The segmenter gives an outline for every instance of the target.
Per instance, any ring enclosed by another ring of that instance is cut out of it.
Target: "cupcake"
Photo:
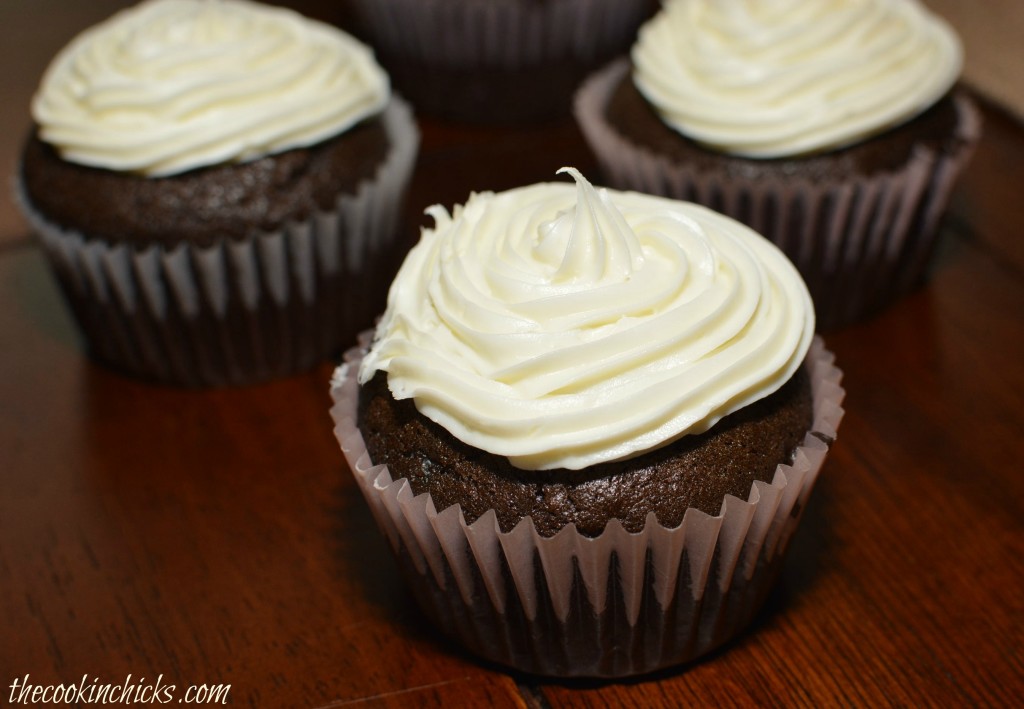
[[[523,671],[552,676],[616,677],[643,673],[692,660],[726,641],[750,621],[770,588],[841,417],[840,373],[814,332],[814,314],[807,288],[780,250],[742,224],[700,206],[649,195],[595,189],[576,170],[568,169],[576,183],[539,184],[499,193],[474,193],[463,207],[428,209],[435,221],[408,255],[389,291],[387,308],[373,335],[347,354],[332,381],[334,429],[346,459],[418,602],[436,625],[482,657]]]
[[[157,381],[190,386],[245,384],[297,372],[338,354],[384,305],[386,285],[398,264],[391,261],[398,209],[415,160],[419,136],[407,105],[390,93],[389,81],[368,48],[341,31],[284,9],[238,0],[151,0],[123,11],[76,37],[49,65],[31,107],[35,125],[24,147],[16,182],[19,201],[42,243],[95,359],[122,372]]]
[[[653,13],[655,0],[352,0],[353,22],[377,51],[398,88],[412,101],[418,112],[442,118],[473,122],[510,124],[546,120],[570,114],[571,96],[584,76],[628,49],[641,22]]]
[[[821,329],[836,328],[874,313],[922,283],[955,178],[966,162],[980,131],[979,114],[968,96],[956,87],[962,60],[961,45],[950,27],[913,0],[785,0],[781,2],[722,3],[711,0],[673,0],[641,30],[629,58],[613,62],[587,80],[576,96],[576,117],[610,184],[702,203],[746,223],[781,247],[799,268],[811,290]]]

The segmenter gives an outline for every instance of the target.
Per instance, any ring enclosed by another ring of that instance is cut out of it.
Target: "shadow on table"
[[[416,641],[434,643],[452,653],[460,654],[460,649],[435,629],[420,611],[412,594],[403,580],[391,549],[385,537],[378,527],[354,480],[337,489],[331,513],[334,524],[332,543],[338,574],[345,578],[350,591],[359,593],[362,601],[376,608],[382,617],[394,623],[396,632],[405,634]],[[341,475],[351,475],[342,465]]]

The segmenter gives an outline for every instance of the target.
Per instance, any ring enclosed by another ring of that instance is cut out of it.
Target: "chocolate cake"
[[[669,445],[628,460],[601,464],[582,470],[523,471],[512,466],[507,459],[468,446],[418,412],[412,400],[396,401],[388,390],[385,375],[378,373],[361,391],[358,423],[373,461],[387,464],[394,478],[406,478],[416,494],[429,492],[438,512],[458,503],[470,524],[492,508],[503,531],[510,531],[523,517],[530,517],[541,536],[552,536],[571,522],[582,535],[598,537],[610,519],[618,519],[629,533],[642,531],[649,511],[666,527],[678,527],[687,509],[693,507],[711,515],[718,514],[726,494],[746,500],[754,480],[771,481],[778,465],[792,463],[792,454],[811,426],[811,395],[808,373],[802,368],[787,384],[770,396],[726,417],[707,433],[684,437]]]
[[[957,147],[956,130],[960,117],[952,94],[948,95],[919,116],[868,141],[826,152],[792,158],[756,159],[712,151],[669,127],[637,89],[626,72],[613,91],[607,106],[606,121],[625,138],[637,146],[685,166],[689,170],[722,180],[775,180],[798,179],[810,182],[827,181],[846,181],[902,169],[918,150],[925,149],[947,152]]]
[[[778,249],[742,224],[697,205],[636,193],[596,188],[574,168],[563,168],[577,184],[543,183],[501,192],[473,193],[463,206],[430,208],[436,226],[423,232],[393,281],[386,310],[373,334],[347,353],[331,384],[336,435],[356,481],[388,539],[414,596],[439,629],[493,662],[544,675],[617,677],[642,673],[693,659],[724,642],[751,619],[770,588],[835,430],[842,393],[830,356],[815,337],[811,299],[796,270]]]
[[[968,159],[979,134],[979,115],[967,92],[957,86],[963,52],[953,30],[916,1],[839,4],[810,0],[791,12],[773,12],[767,4],[739,12],[715,0],[682,0],[668,4],[640,30],[630,54],[590,76],[576,95],[575,116],[610,185],[701,203],[739,220],[781,247],[799,269],[812,292],[820,330],[836,329],[874,314],[923,283],[935,245],[940,221],[955,180]]]
[[[254,233],[280,231],[290,222],[303,221],[318,211],[334,212],[339,194],[354,194],[362,181],[372,181],[391,147],[383,121],[379,116],[313,147],[299,148],[240,164],[221,164],[164,177],[149,177],[76,164],[65,160],[34,131],[26,143],[21,162],[22,183],[31,206],[65,229],[72,229],[112,243],[127,242],[140,248],[156,243],[172,246],[184,242],[206,247],[221,239],[246,239]]]
[[[397,216],[415,161],[419,134],[407,104],[391,93],[389,80],[368,47],[339,29],[280,7],[235,0],[149,0],[121,11],[77,36],[51,60],[32,102],[34,125],[23,149],[15,187],[26,216],[40,238],[93,358],[115,370],[150,380],[186,386],[246,385],[302,371],[335,354],[380,311],[386,283],[396,265]]]

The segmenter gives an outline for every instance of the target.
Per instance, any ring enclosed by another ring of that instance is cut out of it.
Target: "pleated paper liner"
[[[509,532],[501,532],[493,510],[468,525],[458,505],[437,512],[428,493],[415,496],[405,479],[393,480],[386,466],[373,464],[357,426],[358,386],[355,377],[364,349],[351,350],[335,373],[331,388],[336,437],[376,521],[388,539],[419,604],[437,626],[483,658],[530,673],[566,677],[617,677],[640,674],[689,661],[720,645],[749,623],[770,589],[843,414],[841,374],[819,338],[815,340],[807,359],[814,398],[814,421],[791,465],[780,465],[771,483],[755,482],[746,501],[728,495],[716,517],[690,508],[677,528],[664,528],[651,513],[642,532],[629,534],[616,519],[597,538],[585,537],[571,525],[551,537],[541,537],[528,517]]]
[[[353,7],[362,34],[372,44],[399,90],[412,101],[418,113],[475,123],[526,123],[570,115],[572,93],[589,72],[629,48],[641,22],[652,14],[657,4],[654,0],[560,0],[553,2],[518,0],[355,0]]]
[[[955,182],[972,153],[981,129],[981,117],[972,101],[961,92],[955,98],[960,123],[947,151],[920,147],[898,171],[833,182],[796,177],[784,180],[750,180],[705,173],[634,144],[606,122],[606,107],[617,84],[628,79],[629,61],[622,58],[589,77],[576,94],[574,111],[583,134],[596,156],[608,185],[700,203],[742,221],[778,245],[800,270],[814,299],[819,330],[831,330],[863,319],[886,307],[921,284],[934,251],[940,223]]]
[[[372,180],[363,181],[354,194],[339,194],[334,211],[317,213],[273,233],[259,233],[242,240],[226,238],[206,248],[184,243],[172,247],[108,242],[59,227],[34,210],[17,184],[17,200],[41,241],[62,290],[84,335],[91,355],[116,370],[150,380],[184,386],[246,385],[302,371],[339,354],[360,330],[370,325],[380,305],[364,294],[381,290],[378,282],[393,275],[380,263],[389,262],[397,231],[397,221],[418,150],[419,134],[408,105],[396,96],[383,113],[392,148]]]

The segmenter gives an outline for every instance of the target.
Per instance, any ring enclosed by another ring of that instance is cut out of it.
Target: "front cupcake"
[[[388,257],[395,232],[396,212],[414,163],[418,138],[408,107],[391,94],[388,79],[368,49],[343,32],[284,9],[238,0],[151,0],[121,12],[75,38],[49,65],[32,105],[35,127],[24,148],[17,187],[25,212],[42,241],[94,357],[116,369],[153,380],[188,385],[242,384],[301,371],[337,352],[380,311],[374,285],[394,274]]]
[[[950,27],[913,0],[793,0],[723,3],[710,0],[673,0],[641,30],[629,61],[618,61],[591,78],[577,96],[576,115],[612,184],[699,202],[747,223],[783,248],[806,277],[823,327],[835,327],[871,314],[921,283],[934,244],[938,225],[955,178],[967,160],[980,129],[978,113],[966,95],[954,88],[963,62],[960,43]]]
[[[364,494],[393,547],[420,604],[438,625],[483,657],[526,671],[556,676],[624,676],[685,662],[722,643],[750,620],[769,588],[841,417],[839,375],[815,333],[809,293],[795,270],[778,249],[741,224],[699,206],[647,195],[596,190],[573,169],[575,184],[540,184],[500,193],[475,194],[450,215],[439,206],[428,210],[436,222],[407,257],[390,290],[387,309],[368,348],[351,352],[332,383],[336,434]]]

